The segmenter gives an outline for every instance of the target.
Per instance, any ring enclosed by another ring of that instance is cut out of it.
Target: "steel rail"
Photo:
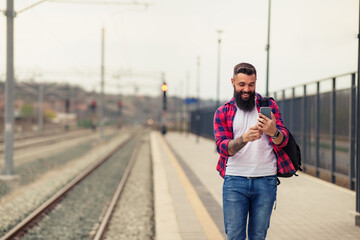
[[[18,146],[15,145],[14,148],[14,150],[17,150],[24,149],[36,146],[43,146],[48,145],[59,142],[64,141],[70,139],[74,139],[74,136],[72,135],[68,136],[62,136],[58,138],[54,139],[46,139],[35,142],[30,143]],[[87,133],[84,133],[79,136],[75,137],[78,138],[83,137],[87,135]],[[0,154],[2,154],[4,153],[4,149],[0,149]],[[26,140],[28,140],[27,138]]]
[[[79,175],[60,190],[56,193],[49,199],[40,206],[13,228],[3,236],[0,239],[1,240],[9,240],[21,235],[24,231],[32,226],[38,219],[42,218],[42,215],[56,206],[57,202],[61,201],[62,197],[90,174],[102,164],[122,148],[134,135],[130,135],[129,137],[102,158],[97,161],[90,166]]]
[[[107,210],[104,216],[94,238],[94,240],[101,240],[103,237],[107,229],[109,223],[111,219],[113,213],[120,197],[133,167],[140,151],[137,150],[143,142],[140,138],[135,147],[135,149],[131,157],[127,167],[116,190],[111,201]]]
[[[79,131],[83,131],[86,129],[78,128],[71,130],[66,131],[63,127],[62,128],[58,128],[54,130],[49,131],[35,132],[24,133],[19,135],[15,135],[13,140],[20,141],[33,138],[42,137],[52,135],[54,134],[71,133]],[[0,139],[0,143],[4,143],[4,140],[1,136]]]

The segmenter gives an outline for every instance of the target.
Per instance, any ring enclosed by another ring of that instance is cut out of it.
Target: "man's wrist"
[[[276,129],[275,134],[269,136],[273,139],[275,139],[279,136],[280,132],[278,129]]]

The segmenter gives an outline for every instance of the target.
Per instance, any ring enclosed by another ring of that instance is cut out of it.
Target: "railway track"
[[[56,128],[56,129],[38,132],[31,132],[20,134],[16,134],[14,135],[14,139],[15,141],[19,141],[27,139],[35,138],[39,137],[50,136],[56,134],[60,134],[70,132],[76,132],[85,130],[81,128],[77,128],[72,130],[64,130],[64,128]],[[4,138],[2,135],[0,138],[0,143],[2,143],[4,142]]]
[[[28,137],[19,139],[14,142],[14,150],[18,150],[25,149],[33,147],[42,146],[44,146],[64,141],[71,139],[83,137],[87,135],[92,134],[91,130],[85,130],[81,129],[83,130],[79,130],[68,132],[54,132],[53,134],[45,135],[33,135],[32,137]],[[4,154],[4,145],[2,142],[0,145],[0,154]]]
[[[117,202],[137,156],[139,147],[142,143],[139,135],[132,134],[128,139],[93,164],[40,206],[17,225],[3,236],[0,240],[11,239],[101,239],[105,231],[113,210]]]

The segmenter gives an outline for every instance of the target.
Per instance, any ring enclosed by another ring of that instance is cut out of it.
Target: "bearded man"
[[[234,97],[216,110],[214,118],[214,133],[218,152],[220,155],[217,168],[224,180],[223,185],[223,207],[225,230],[229,240],[245,239],[247,231],[249,240],[265,239],[270,223],[270,219],[277,192],[277,173],[295,172],[291,161],[281,148],[287,145],[289,135],[284,125],[278,107],[273,99],[268,100],[271,108],[271,119],[260,113],[260,105],[261,95],[255,92],[257,75],[255,67],[248,63],[240,63],[235,66],[231,82],[234,88]]]

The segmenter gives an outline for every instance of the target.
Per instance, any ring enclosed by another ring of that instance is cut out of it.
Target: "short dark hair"
[[[256,76],[256,70],[254,66],[248,63],[241,63],[237,64],[234,68],[234,78],[237,74],[242,73],[248,75],[250,75],[255,74],[255,78]]]

